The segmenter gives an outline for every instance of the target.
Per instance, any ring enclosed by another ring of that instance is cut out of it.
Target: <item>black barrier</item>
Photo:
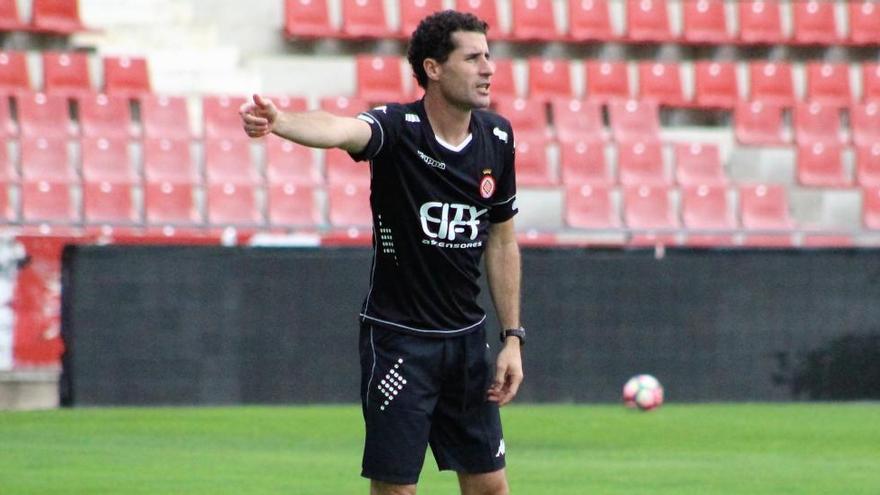
[[[785,400],[800,398],[877,398],[877,383],[870,378],[880,357],[864,346],[840,346],[836,341],[877,342],[880,324],[880,250],[669,250],[659,260],[651,250],[524,249],[523,320],[531,335],[525,351],[526,378],[519,401],[615,401],[625,380],[638,372],[657,375],[672,401]],[[62,331],[68,349],[64,359],[63,400],[66,405],[211,404],[347,402],[358,401],[357,314],[368,284],[371,252],[365,249],[86,246],[68,248],[64,254]],[[836,349],[835,362],[856,364],[830,366],[821,359],[825,348]],[[845,395],[827,392],[847,383]],[[492,336],[498,327],[490,317]],[[485,290],[482,305],[490,308]],[[844,355],[852,347],[853,360]]]

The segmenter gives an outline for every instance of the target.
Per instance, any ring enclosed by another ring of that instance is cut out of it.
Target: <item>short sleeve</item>
[[[500,223],[508,220],[518,213],[518,209],[516,203],[516,185],[515,162],[515,140],[513,136],[512,130],[510,130],[510,144],[504,147],[504,167],[503,172],[499,178],[496,194],[494,196],[496,200],[492,205],[489,216],[490,223]]]
[[[358,114],[356,118],[369,124],[371,128],[371,136],[369,141],[365,148],[359,153],[349,153],[352,158],[356,161],[360,161],[371,160],[375,158],[391,146],[390,142],[394,133],[394,127],[391,115],[387,106],[381,106]]]

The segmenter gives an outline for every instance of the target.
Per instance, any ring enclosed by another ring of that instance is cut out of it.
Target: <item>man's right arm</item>
[[[291,113],[279,111],[271,101],[265,99],[255,94],[252,101],[245,104],[239,109],[245,132],[251,137],[261,137],[271,133],[305,146],[317,148],[340,148],[349,152],[360,153],[368,144],[372,133],[369,123],[356,118],[339,116],[323,111],[316,111]]]

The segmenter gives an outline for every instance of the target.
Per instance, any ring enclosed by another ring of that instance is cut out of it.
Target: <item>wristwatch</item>
[[[525,345],[526,337],[526,333],[524,327],[518,327],[520,328],[502,330],[500,333],[500,339],[502,343],[505,342],[506,338],[510,336],[516,336],[520,341],[520,345],[521,347]]]

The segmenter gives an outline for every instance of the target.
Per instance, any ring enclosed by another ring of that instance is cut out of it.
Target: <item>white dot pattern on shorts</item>
[[[392,402],[403,390],[407,382],[403,375],[399,371],[403,363],[403,358],[398,358],[396,364],[386,373],[377,386],[377,390],[386,398],[378,409],[383,412],[390,406]]]

